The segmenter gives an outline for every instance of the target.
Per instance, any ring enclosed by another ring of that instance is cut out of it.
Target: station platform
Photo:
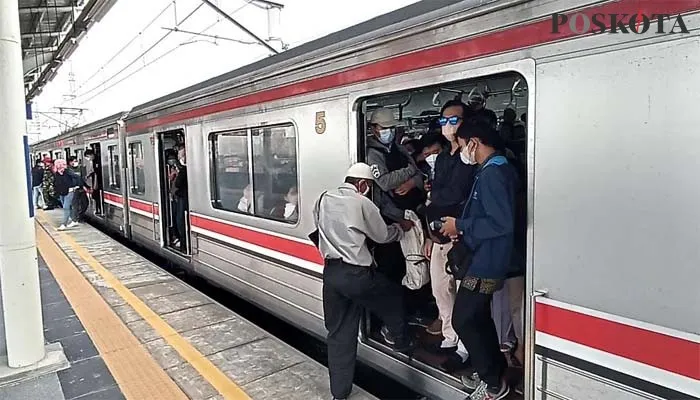
[[[63,231],[56,230],[62,211],[38,211],[36,218],[43,309],[46,342],[60,342],[70,365],[56,374],[62,391],[46,396],[39,394],[15,398],[79,400],[146,399],[191,400],[252,399],[331,399],[326,368],[175,277],[88,224]],[[350,399],[361,400],[375,398],[356,386]],[[11,399],[13,386],[0,387],[0,398]]]

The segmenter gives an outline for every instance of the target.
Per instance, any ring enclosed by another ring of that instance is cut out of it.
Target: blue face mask
[[[386,145],[392,143],[394,139],[395,135],[394,129],[392,128],[388,128],[390,129],[386,129],[380,130],[380,135],[379,139],[382,143]]]

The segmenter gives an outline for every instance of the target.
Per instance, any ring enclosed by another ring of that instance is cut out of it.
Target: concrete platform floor
[[[60,232],[55,229],[62,211],[39,212],[37,231],[39,250],[48,263],[41,276],[54,275],[67,299],[48,291],[44,300],[53,310],[46,316],[62,322],[47,332],[55,340],[68,338],[65,345],[75,371],[79,371],[79,363],[94,359],[94,366],[85,367],[95,373],[94,381],[105,393],[105,399],[119,398],[118,388],[126,399],[159,398],[187,398],[195,400],[242,399],[300,399],[309,400],[330,398],[326,368],[146,260],[93,227],[85,224],[70,230]],[[124,329],[134,342],[129,348],[128,338],[120,338],[118,345],[108,338],[120,329]],[[350,399],[372,399],[370,395],[356,387]],[[162,381],[162,390],[155,392],[152,388],[164,376],[172,385]],[[149,370],[155,365],[162,375]],[[88,295],[89,291],[100,295],[92,298]],[[93,307],[100,302],[107,308]],[[179,393],[167,395],[167,389]],[[140,397],[139,393],[148,393],[148,397]]]

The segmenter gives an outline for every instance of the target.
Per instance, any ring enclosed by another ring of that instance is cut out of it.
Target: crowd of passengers
[[[66,160],[60,159],[53,160],[49,156],[35,160],[31,175],[33,191],[33,203],[35,208],[49,210],[56,208],[63,208],[63,216],[58,231],[78,226],[89,206],[91,196],[94,201],[96,215],[101,215],[101,202],[96,200],[101,198],[100,192],[102,183],[99,171],[100,166],[92,148],[84,151],[84,159],[80,160],[73,155]]]
[[[496,114],[484,106],[483,97],[475,96],[468,105],[456,99],[446,103],[426,134],[417,140],[402,140],[396,136],[399,122],[390,109],[376,109],[370,117],[366,162],[353,165],[339,188],[325,192],[315,203],[314,216],[317,230],[311,236],[325,259],[323,297],[328,350],[331,391],[336,400],[350,397],[357,349],[358,326],[364,308],[383,321],[380,337],[396,351],[413,354],[418,346],[444,359],[439,368],[449,373],[457,373],[474,400],[497,400],[506,397],[511,389],[505,372],[509,366],[522,367],[524,352],[523,334],[525,219],[525,183],[523,161],[525,150],[525,114],[517,122],[514,109],[507,109],[499,126]],[[408,290],[402,283],[412,262],[403,243],[410,234],[412,238],[424,238],[420,245],[431,282],[418,290]],[[417,344],[415,339],[427,336],[408,329],[409,325],[420,326],[426,334],[441,337],[433,345]],[[419,216],[419,221],[408,218],[409,210]],[[438,315],[433,321],[426,319],[431,315]]]

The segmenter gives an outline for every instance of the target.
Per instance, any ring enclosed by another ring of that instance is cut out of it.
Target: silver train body
[[[32,153],[58,156],[100,144],[104,185],[105,226],[153,250],[322,339],[325,335],[322,304],[322,262],[307,236],[313,229],[312,206],[322,191],[340,184],[347,166],[364,158],[365,121],[372,106],[412,103],[400,109],[407,121],[425,108],[439,110],[437,98],[454,86],[466,93],[473,86],[503,87],[508,96],[489,99],[489,107],[499,112],[507,102],[527,115],[528,237],[525,334],[527,339],[526,398],[590,400],[700,398],[700,248],[699,137],[694,131],[700,120],[692,105],[700,104],[697,69],[700,64],[700,5],[697,1],[487,0],[421,2],[94,123],[32,146]],[[299,217],[293,222],[237,212],[235,205],[242,192],[235,183],[224,188],[214,175],[263,182],[272,169],[253,166],[257,159],[278,160],[295,156],[284,177],[299,187]],[[168,249],[163,150],[173,132],[185,136],[189,185],[188,250],[185,255]],[[433,398],[456,399],[466,396],[457,380],[419,362],[394,355],[362,331],[358,356],[365,362]],[[576,33],[565,23],[553,34],[552,13],[614,14],[672,14],[661,35],[655,22],[646,33]],[[689,33],[667,33],[680,14]],[[218,152],[227,152],[226,161],[212,159]],[[520,87],[509,91],[514,80]]]

